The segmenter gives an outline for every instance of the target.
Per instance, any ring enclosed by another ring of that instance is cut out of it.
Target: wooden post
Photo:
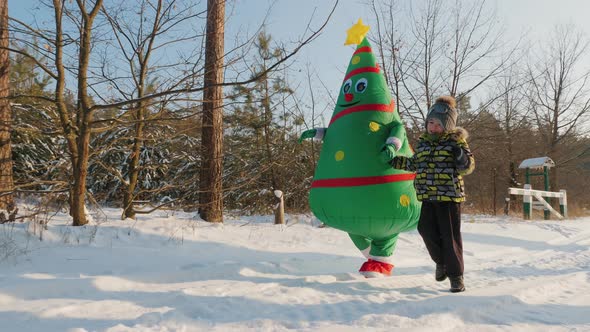
[[[275,218],[275,224],[283,224],[285,223],[284,218],[284,203],[283,192],[279,190],[274,190],[274,195],[277,200],[276,201],[276,205],[274,206]]]
[[[493,209],[493,214],[495,217],[496,213],[496,201],[497,197],[496,188],[496,181],[497,171],[495,167],[494,167],[492,171],[493,173],[492,179],[493,189],[493,205],[492,203]]]
[[[549,182],[548,166],[543,166],[543,170],[544,182],[545,191],[550,191]],[[544,211],[544,218],[545,220],[549,220],[550,218],[550,213],[549,209],[545,208]],[[552,199],[548,197],[547,201],[551,204]]]
[[[560,212],[564,218],[567,218],[567,199],[566,190],[560,190],[561,195],[562,194],[559,198],[560,210]]]
[[[510,197],[506,197],[505,200],[504,213],[505,215],[509,215],[510,207]]]
[[[523,197],[523,218],[526,220],[530,220],[531,218],[532,196],[531,193],[527,191]],[[529,184],[525,184],[524,187],[525,190],[529,190],[531,189],[531,185]]]

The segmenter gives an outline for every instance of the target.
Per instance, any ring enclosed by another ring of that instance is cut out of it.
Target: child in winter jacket
[[[473,171],[475,164],[473,156],[466,142],[468,135],[466,130],[456,126],[457,114],[455,98],[447,96],[437,99],[427,114],[426,123],[426,132],[420,136],[414,155],[410,157],[396,156],[388,162],[395,168],[416,172],[414,183],[418,200],[422,201],[421,214],[418,224],[418,230],[432,259],[436,264],[435,277],[436,281],[444,281],[448,276],[451,285],[450,292],[461,292],[465,290],[463,278],[464,268],[461,228],[461,202],[465,201],[464,186],[462,176],[469,174]]]

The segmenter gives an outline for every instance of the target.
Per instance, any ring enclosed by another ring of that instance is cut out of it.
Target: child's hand
[[[459,158],[463,152],[456,142],[450,142],[450,145],[452,149],[452,153],[455,159],[459,159]]]
[[[396,149],[395,145],[391,144],[384,144],[381,149],[380,154],[380,158],[383,163],[389,164],[393,159],[396,155]]]
[[[449,143],[452,149],[452,153],[457,164],[459,165],[463,165],[467,161],[467,157],[463,150],[457,143],[453,141]]]

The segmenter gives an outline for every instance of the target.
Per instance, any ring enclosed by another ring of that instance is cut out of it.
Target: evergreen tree
[[[281,71],[274,71],[264,75],[253,84],[237,86],[229,97],[234,103],[230,112],[226,117],[226,166],[225,179],[227,190],[226,200],[231,208],[247,209],[252,212],[268,211],[271,205],[269,197],[260,194],[275,190],[288,191],[297,186],[291,181],[296,164],[293,145],[296,141],[293,126],[297,120],[290,111],[293,90],[289,86]],[[257,36],[257,65],[252,68],[252,76],[256,76],[267,71],[269,65],[283,56],[283,50],[278,47],[272,47],[272,37],[264,31]],[[301,184],[300,173],[296,176]]]
[[[59,135],[59,129],[55,126],[58,117],[52,103],[31,96],[42,96],[49,97],[52,92],[48,90],[50,80],[49,76],[41,74],[32,58],[14,52],[11,59],[10,83],[11,87],[13,120],[12,143],[12,153],[15,187],[20,191],[31,193],[40,191],[44,193],[51,192],[61,192],[67,190],[68,180],[66,176],[69,165],[63,152],[65,148],[65,142]]]

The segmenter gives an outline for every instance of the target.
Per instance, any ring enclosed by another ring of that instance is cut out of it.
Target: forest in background
[[[190,211],[200,209],[203,116],[205,63],[206,9],[197,1],[142,1],[90,2],[101,7],[95,12],[71,2],[54,1],[53,6],[62,2],[63,26],[40,27],[32,22],[10,21],[10,98],[13,122],[11,138],[15,197],[39,205],[40,209],[68,208],[72,198],[73,175],[84,174],[87,182],[85,205],[130,208],[130,201],[158,208],[181,208]],[[567,189],[570,215],[588,214],[590,210],[590,117],[590,66],[581,59],[588,50],[588,38],[572,26],[558,26],[540,48],[524,37],[513,43],[505,42],[502,31],[485,1],[466,2],[426,0],[421,8],[413,13],[405,30],[399,30],[394,2],[368,1],[373,9],[371,41],[413,145],[422,132],[426,112],[437,95],[454,95],[459,102],[459,124],[470,133],[469,143],[476,160],[476,171],[465,179],[467,198],[464,209],[473,213],[502,213],[508,187],[522,187],[525,171],[517,168],[523,159],[548,156],[557,164],[551,171],[551,190]],[[273,190],[283,191],[286,212],[308,212],[307,196],[322,143],[297,140],[303,130],[322,125],[321,118],[329,113],[340,87],[318,87],[309,69],[307,84],[290,84],[300,70],[296,65],[295,50],[263,30],[225,51],[223,94],[222,192],[224,211],[242,213],[269,213],[274,205]],[[88,149],[88,164],[72,162],[72,145]],[[85,127],[88,141],[75,139]],[[536,178],[532,188],[542,189],[543,184]],[[172,45],[182,45],[177,52],[167,52]],[[314,41],[302,38],[299,47]],[[443,24],[440,18],[453,17]]]

